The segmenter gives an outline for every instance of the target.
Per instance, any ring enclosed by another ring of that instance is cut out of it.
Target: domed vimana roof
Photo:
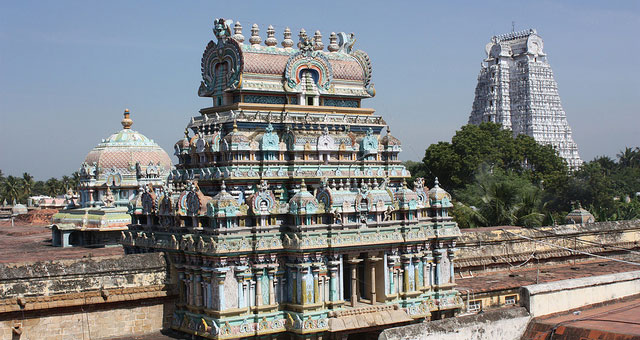
[[[101,169],[122,169],[134,172],[136,171],[136,163],[139,162],[141,167],[146,167],[151,165],[158,166],[158,171],[170,171],[172,166],[171,160],[168,154],[156,143],[142,134],[130,128],[133,122],[130,118],[129,110],[125,108],[124,118],[121,122],[123,129],[113,134],[104,140],[89,152],[85,159],[86,164],[93,165],[94,161]]]

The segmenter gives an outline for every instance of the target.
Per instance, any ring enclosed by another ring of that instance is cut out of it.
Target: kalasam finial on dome
[[[323,50],[324,46],[323,42],[322,41],[322,35],[320,31],[318,30],[317,30],[314,35],[314,50]]]
[[[252,47],[256,47],[260,45],[261,41],[262,41],[259,35],[259,29],[258,25],[254,23],[251,29],[251,36],[249,41],[252,46]]]
[[[291,31],[289,27],[286,27],[283,34],[284,38],[281,44],[284,47],[282,48],[288,49],[293,47],[294,43],[290,36],[292,36]]]
[[[122,125],[124,129],[130,129],[133,123],[132,119],[130,119],[130,112],[128,108],[124,110],[124,117],[121,122]]]
[[[270,47],[273,47],[277,45],[277,41],[275,37],[275,30],[273,26],[271,25],[269,25],[267,31],[267,39],[265,40],[265,44]]]
[[[337,44],[337,40],[338,38],[336,33],[335,32],[331,32],[330,37],[329,39],[330,43],[328,46],[328,51],[333,52],[337,52],[339,49],[339,45]]]
[[[240,22],[238,21],[237,21],[234,26],[234,35],[231,37],[239,43],[243,43],[245,38],[244,37],[242,34],[242,26]]]

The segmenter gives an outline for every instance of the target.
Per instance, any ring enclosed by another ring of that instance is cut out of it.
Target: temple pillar
[[[330,261],[328,269],[329,271],[329,301],[339,301],[338,294],[338,287],[337,287],[339,264],[340,266],[340,261]]]
[[[211,269],[209,268],[202,268],[202,272],[201,276],[202,278],[201,282],[202,290],[202,306],[207,309],[211,309],[212,291],[212,281],[213,283]]]
[[[255,276],[256,280],[255,297],[255,306],[259,307],[260,306],[261,306],[263,302],[262,289],[261,279],[263,274],[263,269],[264,268],[260,267],[258,268],[254,268]]]
[[[275,305],[276,303],[275,288],[275,275],[277,271],[277,268],[273,267],[268,269],[269,287],[269,304],[271,305]]]
[[[411,258],[410,255],[406,254],[408,255],[402,255],[402,259],[403,275],[404,273],[403,280],[403,293],[407,293],[411,291],[410,269]]]
[[[435,249],[434,252],[434,261],[435,265],[434,276],[434,285],[438,286],[442,283],[442,279],[440,276],[441,269],[442,263],[443,253],[446,252],[446,249]]]
[[[221,311],[225,309],[225,299],[224,284],[227,272],[230,268],[221,267],[223,268],[214,268],[213,273],[216,282],[218,286],[218,310]]]
[[[389,295],[392,295],[396,293],[396,276],[394,268],[397,258],[396,256],[388,256],[387,265],[388,275],[389,281],[388,285],[388,289],[387,291]]]
[[[246,305],[246,300],[244,292],[244,279],[245,275],[244,274],[247,268],[247,266],[236,266],[235,269],[235,274],[238,284],[238,308],[244,308],[248,305]]]
[[[197,269],[194,273],[194,304],[197,308],[202,306],[203,297],[202,290],[202,278],[201,274],[200,269]]]
[[[421,265],[420,260],[421,259],[417,256],[412,259],[414,267],[414,291],[419,291],[421,288],[420,283],[420,279],[419,266]]]
[[[371,304],[375,304],[377,301],[376,287],[377,283],[376,276],[376,264],[383,258],[372,256],[367,259],[369,260],[370,266],[370,271],[371,293],[370,291],[371,297]]]
[[[451,246],[447,251],[450,267],[450,283],[455,284],[454,265],[455,252],[459,249],[455,248],[455,241],[453,241]]]
[[[364,261],[362,259],[352,258],[347,261],[350,266],[351,270],[351,307],[355,307],[358,300],[358,296],[357,292],[358,288],[357,279],[357,265],[362,261]]]
[[[186,303],[186,291],[185,293],[186,288],[185,284],[186,278],[184,271],[184,268],[180,265],[176,265],[176,267],[178,278],[179,297],[178,298],[179,303],[183,304]]]
[[[314,292],[314,303],[316,303],[320,302],[319,276],[320,268],[320,267],[316,265],[314,265],[312,269],[314,286],[313,288]]]
[[[431,280],[430,265],[430,261],[432,261],[432,257],[430,256],[428,250],[424,255],[422,259],[423,271],[423,288],[425,291],[429,289],[432,284]]]

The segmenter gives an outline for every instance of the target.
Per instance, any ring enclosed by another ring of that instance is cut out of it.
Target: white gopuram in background
[[[540,143],[553,145],[573,170],[583,164],[578,153],[578,148],[572,137],[572,133],[567,121],[565,112],[562,107],[553,73],[543,50],[543,41],[534,29],[491,37],[491,42],[486,45],[487,58],[482,64],[475,93],[475,97],[469,123],[478,125],[483,122],[494,122],[512,130],[515,136],[522,134],[530,136]]]

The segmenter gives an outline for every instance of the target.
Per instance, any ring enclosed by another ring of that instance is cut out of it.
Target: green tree
[[[62,192],[62,187],[58,179],[52,177],[46,181],[44,185],[45,187],[45,191],[46,195],[48,195],[52,197],[56,196]]]
[[[565,162],[552,147],[538,144],[533,138],[521,134],[514,139],[510,130],[503,129],[501,125],[493,123],[484,123],[480,125],[467,125],[462,127],[453,137],[450,143],[444,142],[433,144],[427,148],[423,161],[428,180],[438,177],[443,185],[449,190],[455,191],[474,181],[474,176],[482,166],[487,166],[490,171],[499,169],[524,175],[533,183],[537,184],[547,181],[559,181],[566,178],[569,173]]]
[[[4,190],[4,197],[10,204],[14,201],[19,202],[22,192],[22,183],[21,179],[10,175],[5,180],[3,184]]]
[[[506,173],[500,169],[491,169],[486,165],[475,175],[475,181],[469,184],[463,189],[458,191],[457,197],[459,201],[454,207],[453,215],[461,227],[488,226],[514,225],[531,226],[541,226],[543,219],[541,196],[541,190],[530,182],[524,175],[515,173]]]
[[[35,183],[33,177],[33,176],[26,172],[24,172],[22,176],[23,186],[23,190],[24,194],[28,197],[31,196],[32,192],[33,186]]]
[[[640,148],[634,148],[627,147],[617,155],[618,159],[618,164],[622,167],[636,167],[640,166]]]

